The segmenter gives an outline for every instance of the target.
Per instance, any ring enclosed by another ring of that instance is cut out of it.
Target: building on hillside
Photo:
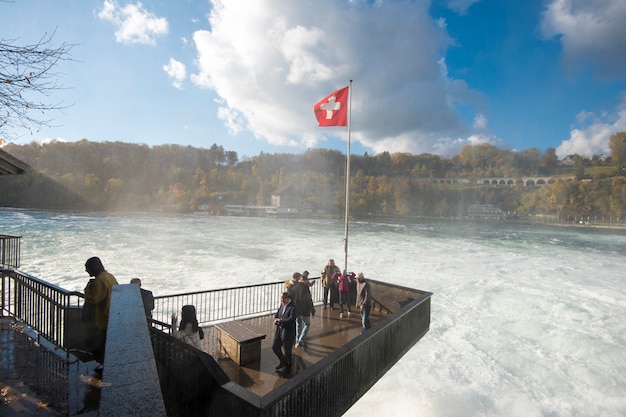
[[[303,200],[302,195],[296,191],[294,187],[290,184],[286,185],[287,186],[282,187],[271,194],[271,206],[266,211],[267,214],[274,215],[288,215],[312,213],[312,206]]]
[[[504,219],[508,216],[504,211],[490,204],[472,204],[467,206],[467,217],[471,218],[480,219],[490,219],[497,220]]]
[[[561,160],[561,165],[564,166],[570,166],[574,165],[575,161],[575,155],[568,155]]]
[[[310,204],[305,202],[300,194],[289,184],[277,190],[271,194],[270,206],[256,205],[252,206],[244,205],[224,205],[225,213],[229,215],[250,216],[288,216],[308,214],[312,213],[312,208]]]
[[[196,213],[211,214],[217,215],[221,214],[225,214],[224,202],[217,198],[213,197],[199,197],[196,202]]]
[[[290,184],[282,187],[271,194],[271,201],[270,206],[278,208],[300,208],[302,205],[302,200],[300,195],[296,193],[294,187]]]

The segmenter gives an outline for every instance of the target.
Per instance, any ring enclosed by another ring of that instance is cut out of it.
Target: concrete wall
[[[127,284],[114,286],[112,296],[106,346],[106,352],[103,373],[99,416],[121,417],[134,416],[166,417],[165,409],[146,318],[138,285]]]

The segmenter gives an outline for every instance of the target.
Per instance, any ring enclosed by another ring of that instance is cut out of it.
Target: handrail
[[[198,322],[202,325],[208,325],[221,322],[267,314],[276,310],[280,302],[280,293],[286,289],[283,281],[261,284],[254,284],[228,288],[191,292],[173,295],[155,296],[155,308],[153,312],[153,323],[160,322],[159,324],[169,323],[171,314],[178,314],[184,305],[190,304],[195,306]],[[323,290],[317,282],[318,278],[311,278],[315,283],[310,289],[314,304],[321,303]]]
[[[8,314],[23,322],[37,333],[37,338],[43,337],[48,341],[61,348],[65,349],[67,357],[69,355],[69,347],[67,343],[67,333],[66,328],[69,324],[68,312],[73,308],[79,308],[83,303],[84,295],[79,292],[66,290],[60,287],[15,269],[7,269],[1,268],[0,273],[1,282],[0,311],[2,315]]]
[[[77,317],[68,318],[68,312],[72,309],[79,309],[84,303],[84,294],[76,291],[70,291],[15,269],[0,269],[2,280],[2,289],[0,303],[0,313],[10,315],[23,322],[54,345],[64,349],[69,355],[70,345],[67,327],[76,322]],[[185,304],[195,305],[199,324],[207,326],[222,322],[265,315],[277,310],[281,292],[285,290],[284,281],[270,283],[245,285],[231,288],[226,288],[169,295],[155,296],[155,308],[150,323],[156,328],[166,332],[170,328],[171,314],[180,312]],[[314,283],[310,288],[314,304],[321,304],[323,297],[323,288],[318,283],[320,277],[310,278]],[[383,303],[376,300],[375,304],[384,309]]]
[[[42,336],[55,345],[66,350],[69,355],[67,327],[71,321],[67,318],[68,310],[81,308],[84,303],[84,293],[67,290],[18,270],[0,268],[1,281],[0,304],[0,314],[12,316],[23,322],[37,333],[38,337]],[[247,285],[229,288],[193,292],[155,297],[155,308],[151,324],[162,330],[170,328],[171,314],[180,312],[183,305],[190,304],[195,305],[199,324],[206,325],[248,317],[254,317],[274,312],[278,306],[281,292],[285,290],[284,282]],[[316,284],[310,287],[314,303],[321,303],[323,289],[317,283],[318,278],[312,278]]]
[[[233,415],[275,417],[289,415],[327,417],[342,415],[397,361],[428,332],[430,323],[430,293],[388,283],[369,280],[375,294],[380,294],[375,307],[389,309],[393,313],[379,322],[364,334],[352,339],[317,362],[306,366],[296,374],[274,388],[267,394],[260,396],[246,389],[235,380],[231,381],[211,356],[167,335],[153,327],[150,332],[156,363],[175,363],[175,366],[163,366],[160,370],[161,385],[166,406],[170,415],[201,416],[229,416]]]
[[[363,335],[353,340],[303,371],[263,397],[252,394],[228,379],[215,361],[207,354],[192,348],[151,326],[150,333],[161,386],[166,405],[170,410],[183,407],[186,415],[250,415],[272,417],[291,415],[330,417],[342,414],[415,343],[428,331],[430,322],[430,294],[392,284],[369,280],[376,295],[375,307],[391,310],[392,314]],[[0,314],[7,313],[21,321],[37,333],[36,338],[42,337],[64,350],[70,358],[72,324],[80,320],[78,315],[84,300],[82,293],[66,290],[17,270],[0,268]],[[156,297],[153,323],[166,328],[172,308],[177,310],[186,304],[196,304],[199,322],[207,326],[218,322],[272,313],[277,306],[280,293],[285,289],[284,282],[271,283]],[[312,285],[311,290],[315,304],[321,302],[323,290],[321,285]],[[369,365],[355,373],[354,364],[365,363]],[[314,406],[320,402],[331,405],[320,410]],[[321,394],[312,397],[301,393],[314,391]],[[181,356],[187,351],[195,351],[194,355]],[[339,387],[352,387],[352,390],[338,390]]]
[[[0,267],[7,268],[19,268],[20,262],[20,242],[21,236],[17,235],[4,234],[0,234]]]

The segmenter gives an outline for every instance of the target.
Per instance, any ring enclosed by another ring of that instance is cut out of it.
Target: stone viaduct
[[[560,179],[564,179],[568,181],[574,180],[576,176],[558,177],[534,176],[527,177],[516,178],[510,177],[496,177],[472,179],[464,178],[420,178],[418,182],[427,182],[431,181],[435,183],[462,184],[468,184],[472,183],[488,185],[499,185],[512,186],[516,185],[529,186],[540,186],[553,183]]]

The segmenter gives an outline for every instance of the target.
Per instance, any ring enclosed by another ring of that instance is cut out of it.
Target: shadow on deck
[[[294,348],[291,375],[286,378],[279,376],[275,370],[278,361],[271,348],[274,335],[273,314],[257,318],[241,320],[247,327],[259,333],[268,335],[261,344],[261,360],[248,365],[240,366],[228,358],[226,354],[216,346],[217,330],[212,326],[205,328],[207,345],[205,349],[218,360],[219,364],[231,381],[245,388],[258,396],[264,396],[286,382],[288,378],[294,376],[313,365],[361,334],[361,317],[358,311],[353,312],[349,318],[345,312],[343,318],[338,317],[340,312],[336,309],[332,310],[316,307],[317,314],[311,318],[311,326],[305,342],[305,348]],[[373,326],[388,315],[373,311],[369,318]]]

